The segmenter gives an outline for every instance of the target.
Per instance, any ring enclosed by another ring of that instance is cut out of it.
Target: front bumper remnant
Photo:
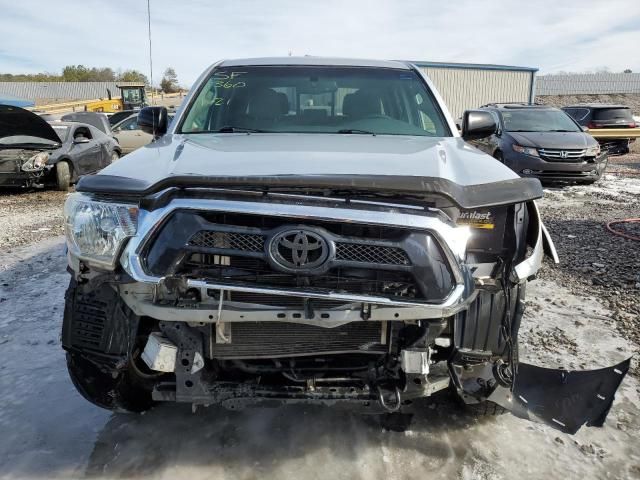
[[[616,392],[629,368],[630,358],[614,366],[595,370],[575,371],[545,368],[524,363],[519,363],[512,392],[508,387],[499,386],[488,399],[500,405],[518,417],[546,424],[565,433],[575,434],[583,425],[601,427],[604,422],[614,399]]]

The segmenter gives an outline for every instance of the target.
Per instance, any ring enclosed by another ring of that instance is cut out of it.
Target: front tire
[[[120,156],[120,154],[116,151],[115,150],[111,153],[110,162],[113,163],[119,160]]]
[[[149,388],[145,388],[144,379],[136,378],[135,370],[130,363],[124,368],[116,370],[98,361],[92,361],[90,354],[84,353],[68,352],[66,356],[69,375],[78,392],[87,400],[95,405],[105,409],[120,412],[144,412],[154,405]]]
[[[71,177],[69,164],[65,161],[61,161],[56,164],[55,170],[56,176],[56,184],[57,190],[62,191],[68,191],[70,187],[70,183]]]

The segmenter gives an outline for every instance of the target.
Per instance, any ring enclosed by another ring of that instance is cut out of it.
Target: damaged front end
[[[571,433],[584,423],[596,425],[603,420],[629,364],[594,372],[548,371],[517,362],[517,336],[523,311],[526,282],[535,276],[545,252],[556,254],[533,201],[470,209],[434,202],[427,207],[368,198],[356,201],[350,198],[214,189],[180,190],[147,197],[138,204],[113,202],[84,194],[72,195],[65,208],[70,267],[74,275],[68,294],[62,342],[74,366],[84,360],[117,381],[117,390],[134,376],[138,395],[148,395],[151,400],[223,405],[228,408],[301,402],[345,406],[375,412],[403,412],[413,400],[452,388],[468,404],[493,401],[521,416],[542,421]],[[103,406],[126,394],[110,390],[99,402],[78,376],[71,373],[84,396]]]
[[[25,186],[29,187],[36,184],[42,183],[45,177],[54,166],[48,163],[50,153],[46,151],[34,151],[34,149],[8,148],[0,149],[0,186],[14,186],[18,187]]]
[[[0,105],[0,187],[29,187],[41,183],[45,176],[54,166],[49,163],[50,153],[61,147],[61,140],[53,128],[43,119],[34,113],[21,108],[5,105]]]

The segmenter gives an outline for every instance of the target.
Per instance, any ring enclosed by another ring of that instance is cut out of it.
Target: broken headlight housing
[[[49,153],[45,152],[39,152],[30,158],[22,165],[21,170],[28,173],[35,172],[39,172],[43,170],[49,158]]]
[[[592,156],[597,157],[601,152],[601,148],[599,144],[587,148],[585,155],[588,156]]]
[[[76,193],[70,196],[64,206],[65,230],[68,248],[73,255],[92,264],[113,270],[118,256],[127,239],[135,235],[137,230],[138,207],[136,205],[95,201],[81,194]]]

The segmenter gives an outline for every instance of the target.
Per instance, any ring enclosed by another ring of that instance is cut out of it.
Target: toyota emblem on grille
[[[285,270],[296,271],[314,270],[320,267],[326,262],[329,257],[330,249],[327,240],[320,234],[312,230],[303,228],[282,231],[273,236],[269,244],[269,253],[272,260],[275,264]]]

